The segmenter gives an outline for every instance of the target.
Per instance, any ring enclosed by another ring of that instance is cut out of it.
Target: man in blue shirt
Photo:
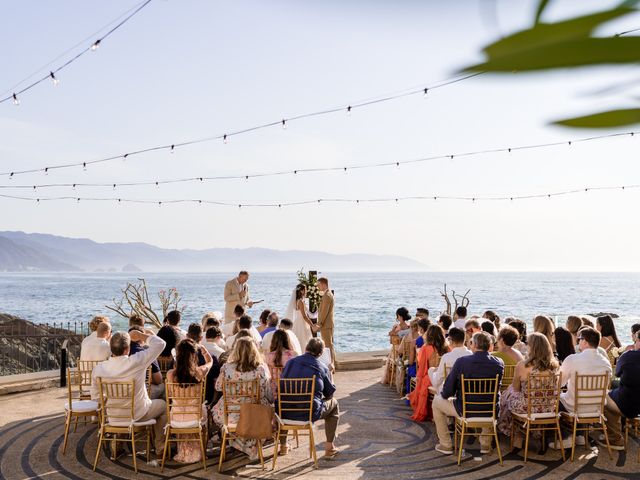
[[[337,388],[331,380],[328,368],[318,360],[324,349],[324,342],[319,338],[311,338],[307,344],[305,354],[291,359],[286,363],[280,378],[311,378],[315,375],[315,384],[312,417],[313,422],[321,419],[325,419],[325,432],[326,436],[325,451],[325,457],[331,458],[338,454],[339,450],[334,445],[334,441],[339,419],[339,409],[338,402],[333,396]],[[303,421],[309,420],[306,412],[297,412],[286,412],[285,418],[290,420]],[[285,454],[289,451],[286,442],[286,431],[283,429],[280,441],[281,445],[280,454]],[[287,408],[296,408],[291,402],[287,401]]]
[[[278,326],[279,320],[278,314],[275,312],[271,312],[267,317],[267,328],[260,332],[261,337],[264,338],[266,334],[267,334],[276,330]]]
[[[607,431],[611,448],[617,450],[625,450],[624,441],[621,431],[621,416],[623,415],[628,419],[632,419],[640,415],[640,333],[634,335],[634,341],[633,350],[626,351],[618,360],[616,366],[616,376],[620,378],[620,386],[610,392],[605,407],[605,411]]]
[[[454,417],[462,415],[462,391],[461,374],[468,378],[494,378],[497,374],[501,383],[504,367],[503,360],[493,356],[489,353],[491,338],[486,332],[478,332],[473,335],[471,345],[472,355],[461,357],[456,360],[445,381],[441,394],[436,396],[433,401],[433,417],[439,440],[434,450],[449,455],[453,453],[451,437],[448,428],[448,417]],[[481,453],[489,453],[491,446],[491,437],[484,435],[490,433],[484,429],[480,437]],[[485,401],[478,396],[474,396],[474,401]],[[468,405],[468,410],[473,410],[473,405]]]

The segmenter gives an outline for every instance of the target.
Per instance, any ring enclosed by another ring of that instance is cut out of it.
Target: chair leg
[[[530,433],[530,423],[528,420],[527,424],[525,436],[524,457],[524,463],[526,463],[527,462],[528,452]]]
[[[499,440],[497,432],[497,427],[495,423],[494,422],[493,429],[493,436],[495,440],[496,444],[496,447],[500,463],[500,465],[503,465],[503,462],[500,447]],[[526,451],[525,454],[526,456]]]
[[[74,428],[73,433],[76,433],[76,431],[78,423],[78,417],[76,414],[75,419]]]
[[[65,428],[64,437],[63,450],[62,449],[63,456],[66,452],[66,448],[68,439],[69,430],[71,421],[71,415],[72,417],[71,411],[67,411],[67,413],[65,421]]]
[[[574,461],[575,445],[576,440],[577,424],[577,418],[578,417],[574,418],[573,426],[572,439],[571,459],[571,463],[572,462]]]
[[[296,430],[294,430],[294,432],[296,443],[296,448],[299,448],[299,438],[298,431]]]
[[[206,432],[203,436],[203,431],[202,428],[199,434],[200,444],[202,456],[203,470],[206,471],[206,444],[205,446],[206,438]]]
[[[167,430],[165,437],[165,441],[164,445],[162,458],[161,465],[161,472],[163,472],[164,467],[169,444],[170,440],[170,436],[171,432],[170,427],[168,427]]]
[[[135,431],[133,428],[131,431],[131,438],[132,452],[133,460],[134,470],[136,474],[138,473],[137,468],[136,448],[135,441]]]
[[[462,464],[461,463],[461,459],[463,447],[463,443],[465,434],[465,425],[461,423],[460,437],[458,455],[458,465]]]
[[[564,447],[562,445],[562,435],[559,421],[557,418],[556,422],[556,426],[557,428],[556,433],[557,437],[556,438],[560,445],[560,446],[563,462],[566,462],[566,456]],[[557,447],[557,443],[553,445]]]
[[[258,439],[257,442],[258,449],[258,453],[261,465],[262,470],[266,469],[265,468],[264,464],[264,460],[262,446],[262,440]]]
[[[310,425],[309,432],[310,452],[313,459],[314,460],[314,464],[316,468],[318,467],[318,463],[316,449],[314,436],[313,431],[313,427],[314,426]]]
[[[278,427],[275,438],[274,439],[274,451],[272,465],[272,471],[275,470],[276,461],[278,456],[279,448],[279,442],[281,434],[280,426],[278,426]]]
[[[603,421],[601,424],[604,435],[607,448],[610,459],[613,459],[612,452],[610,446],[606,425]]]
[[[95,472],[97,465],[99,457],[100,452],[102,447],[103,437],[102,427],[100,430],[99,440],[98,443],[95,457],[94,461],[93,470]]]
[[[150,458],[151,442],[150,443],[151,437],[151,433],[150,428],[152,427],[147,426],[146,429],[146,445],[147,465],[150,461]]]
[[[223,432],[219,462],[219,467],[218,469],[220,473],[222,471],[222,467],[224,460],[227,435],[226,428]]]

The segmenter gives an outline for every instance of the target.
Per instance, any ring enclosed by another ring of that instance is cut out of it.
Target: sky
[[[290,0],[155,0],[93,51],[59,73],[59,86],[46,82],[21,96],[21,105],[0,104],[0,172],[95,159],[147,147],[212,136],[303,113],[344,106],[377,96],[431,85],[456,76],[459,69],[482,60],[481,47],[531,23],[537,2],[473,0],[438,1]],[[28,202],[0,197],[0,228],[121,242],[140,241],[167,248],[256,247],[402,255],[415,259],[436,270],[485,271],[640,271],[640,224],[636,212],[640,191],[629,189],[514,202],[409,201],[397,204],[318,204],[277,209],[257,209],[200,205],[119,205],[115,202]],[[560,70],[554,73],[485,75],[420,95],[327,116],[312,118],[231,138],[226,145],[219,140],[97,165],[0,179],[0,185],[159,180],[194,176],[241,175],[273,171],[401,161],[428,156],[590,137],[595,132],[550,126],[549,121],[631,103],[631,92],[595,93],[612,84],[637,77],[636,66]],[[370,198],[424,195],[518,195],[597,186],[640,183],[640,166],[637,159],[640,135],[544,149],[483,155],[377,169],[162,186],[24,191],[4,188],[1,193],[40,197],[64,195],[159,200],[194,198],[236,203],[275,203],[322,198]],[[11,91],[19,81],[43,66],[81,40],[90,38],[54,65],[92,42],[97,31],[140,1],[0,2],[5,18],[0,34],[0,92]],[[616,2],[555,0],[543,18],[555,20],[603,8]],[[640,27],[640,14],[602,27],[603,35]]]

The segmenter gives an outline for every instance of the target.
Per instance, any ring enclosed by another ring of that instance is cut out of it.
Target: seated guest
[[[429,320],[429,310],[421,307],[416,309],[415,320],[424,319]]]
[[[519,351],[525,358],[528,352],[527,339],[527,327],[525,322],[519,319],[513,318],[505,319],[506,324],[514,328],[518,331],[519,337],[516,343],[513,347],[514,349]]]
[[[578,341],[577,342],[578,330],[583,326],[583,322],[580,316],[570,315],[567,319],[566,324],[566,328],[572,336],[573,346],[577,345]]]
[[[635,341],[636,335],[640,330],[640,323],[636,323],[631,326],[631,335],[632,343],[626,347],[625,351],[635,350]]]
[[[290,344],[289,337],[284,330],[276,330],[273,335],[269,353],[267,353],[265,360],[271,374],[272,389],[275,399],[277,394],[277,390],[276,379],[273,370],[277,368],[282,369],[290,359],[295,357],[298,355],[292,349]]]
[[[161,457],[164,445],[164,436],[163,432],[166,422],[166,404],[164,400],[158,399],[150,399],[147,392],[145,379],[148,368],[165,347],[165,342],[157,336],[132,330],[131,334],[124,332],[117,332],[112,335],[110,342],[112,356],[107,360],[98,364],[92,371],[91,399],[99,402],[100,394],[98,379],[115,382],[134,381],[134,421],[143,421],[156,419],[156,424],[154,425],[156,452]],[[134,355],[129,355],[131,341],[148,344],[148,348],[138,352]]]
[[[488,353],[491,340],[489,335],[485,332],[477,332],[472,338],[472,355],[462,357],[457,359],[445,381],[441,394],[435,396],[433,403],[433,415],[439,441],[435,448],[438,452],[448,455],[454,454],[451,437],[448,427],[448,417],[454,417],[462,415],[462,391],[461,374],[466,378],[493,378],[497,375],[500,381],[504,370],[504,366],[501,360],[494,357]],[[491,436],[480,435],[481,453],[489,453],[491,448]],[[468,412],[473,412],[473,405],[468,405]],[[489,432],[483,430],[484,434]]]
[[[417,361],[418,369],[416,377],[416,387],[408,396],[413,411],[412,420],[417,421],[424,421],[431,418],[431,406],[428,398],[429,394],[428,388],[431,386],[431,381],[428,375],[429,368],[436,365],[442,356],[449,351],[442,329],[436,325],[430,325],[427,331],[425,341],[425,345],[420,350]]]
[[[491,336],[496,337],[496,330],[495,326],[491,321],[485,320],[480,323],[480,330],[490,334]]]
[[[454,323],[453,325],[457,328],[464,329],[467,319],[467,308],[463,306],[458,306],[455,311],[453,318]]]
[[[429,376],[431,380],[431,384],[440,392],[444,383],[445,378],[445,374],[444,370],[446,365],[449,372],[450,372],[456,360],[461,357],[471,355],[472,353],[465,345],[465,333],[463,330],[453,327],[449,331],[449,341],[450,351],[443,355],[438,366],[429,369]]]
[[[471,347],[472,339],[473,335],[482,331],[479,321],[477,319],[471,318],[465,322],[464,327],[463,326],[466,336],[466,345]]]
[[[172,357],[173,353],[172,353],[176,346],[179,341],[179,337],[177,329],[169,324],[166,324],[158,330],[157,335],[160,338],[165,342],[165,347],[159,356],[167,358]]]
[[[257,328],[256,329],[261,335],[262,338],[263,336],[263,331],[267,329],[268,327],[268,317],[271,312],[269,309],[266,309],[261,312],[259,319],[259,324]]]
[[[488,310],[483,313],[482,318],[487,320],[494,324],[496,332],[500,330],[500,318],[494,311]]]
[[[539,315],[534,318],[533,323],[533,328],[534,332],[541,333],[546,336],[550,343],[554,352],[555,352],[555,342],[553,334],[554,334],[555,326],[551,318],[545,315]]]
[[[600,342],[600,333],[591,327],[583,327],[579,332],[578,340],[581,353],[577,353],[566,357],[564,361],[560,367],[561,381],[562,386],[567,385],[567,391],[560,394],[561,409],[571,413],[575,413],[575,404],[574,404],[576,392],[575,375],[594,375],[607,374],[611,375],[612,371],[611,365],[607,358],[601,355],[598,351],[598,346]],[[585,437],[579,434],[576,438],[576,445],[584,445]],[[563,448],[571,448],[571,439],[566,437],[563,441]],[[549,445],[550,448],[555,448],[553,441]]]
[[[402,369],[397,369],[396,380],[396,384],[398,391],[404,393],[405,385],[408,392],[409,388],[410,377],[409,374],[414,373],[410,376],[415,376],[416,369],[415,365],[416,359],[416,349],[415,342],[420,337],[418,321],[412,320],[410,323],[411,333],[403,337],[399,347],[399,350],[403,356],[405,351],[408,353],[406,358],[402,358],[403,363],[406,365],[406,372]]]
[[[408,311],[404,306],[396,310],[396,320],[398,323],[389,331],[389,336],[403,336],[409,333],[410,327],[408,322],[411,320],[411,316]]]
[[[217,359],[219,359],[220,355],[226,351],[226,345],[221,337],[222,333],[218,327],[212,327],[207,329],[205,335],[205,341],[203,345],[211,355]]]
[[[211,326],[215,326],[220,327],[222,319],[222,313],[217,311],[212,312],[208,312],[203,315],[201,322],[203,330],[206,332],[207,328]]]
[[[278,314],[274,311],[269,313],[267,317],[267,327],[263,330],[260,333],[263,339],[268,333],[273,332],[277,329],[279,321]]]
[[[512,412],[519,413],[527,413],[528,405],[528,380],[530,375],[548,374],[552,375],[556,373],[558,368],[558,363],[554,356],[548,338],[540,333],[534,333],[529,336],[529,353],[527,358],[517,363],[512,384],[501,394],[498,425],[500,431],[507,436],[511,436],[511,427],[513,419]],[[531,413],[548,413],[535,410]]]
[[[259,380],[260,396],[260,404],[267,405],[273,404],[273,398],[268,367],[262,361],[260,353],[254,341],[248,337],[242,337],[236,339],[228,360],[220,369],[220,373],[215,385],[217,391],[223,391],[223,381],[244,381]],[[255,439],[233,438],[230,442],[231,446],[245,453],[252,459],[258,458],[257,443]],[[221,428],[224,424],[224,397],[213,407],[213,420]],[[228,420],[230,424],[237,424],[239,419],[239,413],[230,413]]]
[[[256,328],[252,325],[252,321],[251,317],[247,315],[243,315],[238,321],[239,330],[247,330],[256,343],[257,347],[261,345],[263,340]],[[227,343],[232,347],[234,342],[237,335],[237,332],[228,339]]]
[[[111,336],[111,326],[109,322],[98,322],[95,337],[88,336],[83,341],[81,345],[80,361],[102,361],[108,359],[111,355],[111,351],[109,343]]]
[[[451,316],[447,314],[441,314],[438,320],[438,325],[442,328],[445,333],[449,331],[451,327],[453,322]]]
[[[183,340],[187,336],[187,332],[181,328],[180,324],[181,320],[181,312],[177,310],[172,310],[174,311],[169,311],[166,317],[166,323],[175,329],[178,336],[179,340]]]
[[[632,419],[640,415],[640,333],[636,332],[633,337],[634,343],[634,350],[630,350],[621,355],[616,364],[616,376],[620,378],[620,386],[610,392],[606,403],[605,410],[607,431],[611,448],[617,450],[624,450],[624,441],[621,431],[621,417]]]
[[[418,327],[418,332],[419,336],[415,341],[416,351],[424,346],[425,339],[426,333],[431,323],[428,319],[421,319],[417,321]]]
[[[324,349],[324,342],[318,338],[311,338],[307,344],[305,354],[291,359],[287,362],[280,378],[311,378],[315,375],[315,384],[312,417],[313,422],[324,418],[326,439],[325,446],[325,457],[332,458],[340,452],[334,445],[335,435],[339,420],[339,407],[338,402],[333,396],[337,389],[331,380],[328,368],[318,360]],[[308,420],[308,413],[302,410],[298,412],[285,412],[284,418],[288,420],[301,421]],[[286,430],[280,439],[280,455],[287,454],[289,449],[286,443]],[[291,407],[288,403],[287,408]]]
[[[292,329],[293,328],[293,324],[291,320],[285,318],[281,320],[279,328],[287,333],[289,337],[290,344],[293,350],[297,355],[301,355],[302,353],[301,347],[298,339]],[[262,343],[262,351],[266,353],[270,352],[270,347],[272,339],[274,332],[268,332],[264,337]]]
[[[197,323],[191,323],[188,328],[187,333],[187,339],[191,339],[195,344],[201,344],[204,337],[201,325]],[[200,350],[198,350],[198,365],[201,366],[205,364],[206,360],[204,356]]]
[[[587,316],[581,316],[582,321],[582,325],[583,327],[586,326],[593,328],[595,328],[595,326],[592,320],[592,319]]]
[[[615,359],[617,356],[613,354],[614,348],[620,348],[622,345],[618,338],[613,320],[610,315],[605,315],[597,318],[596,323],[596,329],[601,335],[600,345],[606,352],[613,364],[615,363]]]
[[[498,358],[502,359],[505,365],[515,365],[519,362],[523,361],[524,359],[523,355],[518,351],[513,348],[519,337],[518,331],[514,328],[506,324],[500,331],[497,340],[497,351],[493,352],[493,355]]]
[[[225,338],[225,339],[231,336],[236,334],[240,328],[238,324],[240,318],[245,315],[245,311],[244,307],[240,305],[235,305],[233,314],[234,316],[234,321],[226,323],[222,326],[222,332]]]
[[[566,357],[576,353],[572,334],[566,328],[562,327],[557,327],[554,331],[554,335],[556,347],[556,355],[560,363],[562,363]]]
[[[161,371],[157,359],[154,359],[151,365],[151,375],[150,398],[155,399],[164,398],[165,388]],[[147,347],[143,340],[139,341],[130,340],[130,350],[129,355],[134,355],[139,352],[144,351]],[[129,328],[129,333],[134,330],[142,333],[153,334],[151,331],[145,331],[140,325],[135,325]]]
[[[199,384],[205,381],[208,373],[213,365],[213,360],[206,349],[188,337],[179,343],[176,349],[176,358],[175,367],[167,372],[167,382],[170,389],[187,389],[186,384]],[[187,424],[206,421],[206,411],[200,400],[194,405],[191,400],[184,400],[175,399],[170,412],[171,416],[169,420],[173,425]],[[197,434],[192,434],[194,441],[178,441],[177,453],[174,457],[175,461],[181,463],[196,463],[202,460],[200,445]],[[193,415],[194,406],[200,406],[200,415]],[[198,356],[203,356],[205,361],[204,365],[198,365]],[[196,325],[201,329],[201,324],[190,324],[188,335],[192,325]],[[184,392],[185,395],[193,396],[193,392]],[[176,391],[176,396],[180,396]]]
[[[82,340],[81,347],[81,351],[86,343],[89,343],[96,339],[97,335],[97,329],[99,324],[105,322],[110,323],[108,317],[100,315],[93,317],[89,323],[89,329],[90,333]]]

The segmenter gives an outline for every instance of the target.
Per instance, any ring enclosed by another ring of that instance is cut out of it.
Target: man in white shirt
[[[83,361],[103,361],[108,359],[111,355],[109,340],[111,336],[111,325],[107,322],[100,322],[97,327],[96,336],[94,337],[89,336],[83,340],[81,347],[80,360]]]
[[[260,348],[263,340],[262,337],[255,327],[253,326],[251,317],[247,315],[243,315],[238,321],[239,330],[248,330],[257,347]],[[237,334],[229,337],[226,342],[229,348],[232,348]]]
[[[453,326],[460,329],[464,330],[466,321],[467,313],[467,308],[463,306],[458,306],[454,314],[454,322]]]
[[[91,398],[95,401],[99,401],[100,394],[98,378],[107,381],[127,381],[134,380],[134,421],[143,421],[157,419],[154,427],[155,433],[156,453],[162,452],[164,445],[164,435],[163,431],[166,423],[166,402],[160,399],[151,400],[147,392],[145,379],[147,369],[163,350],[165,346],[165,342],[151,332],[143,333],[133,329],[130,334],[123,332],[116,332],[111,338],[110,343],[112,356],[106,361],[100,363],[93,369],[92,376]],[[129,356],[131,340],[142,343],[147,342],[148,348],[133,355]]]
[[[81,351],[85,344],[94,340],[97,336],[97,329],[99,324],[103,322],[109,323],[109,318],[105,316],[99,315],[93,317],[89,323],[89,328],[90,334],[86,336],[83,340],[81,344]]]
[[[293,324],[291,320],[285,318],[280,321],[280,326],[279,328],[285,331],[289,337],[290,345],[293,351],[295,351],[297,355],[301,355],[302,351],[300,343],[296,335],[292,330]],[[269,352],[272,339],[273,335],[273,332],[268,332],[262,340],[262,352]]]
[[[438,367],[433,367],[429,369],[428,374],[432,384],[437,391],[441,392],[445,378],[445,374],[444,370],[446,365],[448,371],[450,371],[458,358],[471,355],[472,351],[465,346],[465,332],[458,328],[454,327],[449,330],[449,339],[451,351],[443,355],[441,359]]]
[[[215,357],[217,361],[221,354],[226,351],[226,346],[222,338],[221,330],[217,327],[211,327],[206,330],[205,336],[205,340],[202,344],[206,349],[212,357]]]

